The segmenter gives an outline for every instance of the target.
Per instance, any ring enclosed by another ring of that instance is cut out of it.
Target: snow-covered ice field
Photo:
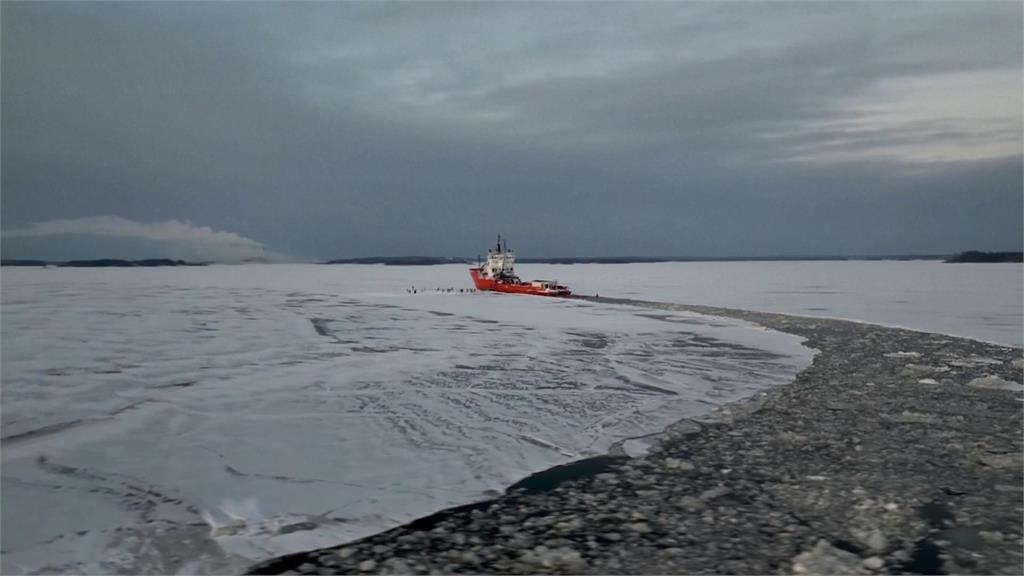
[[[485,294],[435,293],[432,288],[470,285],[464,266],[409,267],[282,265],[145,269],[4,269],[2,273],[2,573],[39,571],[153,573],[237,571],[254,560],[367,535],[440,509],[486,497],[534,471],[607,450],[616,441],[656,432],[667,424],[792,378],[812,357],[796,338],[732,320],[565,300]],[[846,317],[1020,344],[1021,288],[1020,265],[948,265],[932,262],[521,265],[523,276],[557,278],[586,293]],[[410,284],[429,291],[408,295]]]
[[[1018,347],[1024,342],[1024,268],[1021,264],[961,263],[919,260],[915,261],[705,262],[614,265],[546,266],[545,274],[558,277],[580,293],[737,308],[799,315],[850,319],[923,331],[949,334]]]
[[[277,266],[135,269],[4,269],[2,299],[3,573],[40,569],[79,572],[171,573],[236,571],[253,560],[361,536],[446,507],[482,498],[533,472],[583,456],[605,453],[614,441],[658,431],[671,422],[790,379],[811,357],[796,338],[733,321],[572,301],[487,294],[434,293],[406,294],[405,287],[466,286],[466,267],[399,268],[376,266]]]

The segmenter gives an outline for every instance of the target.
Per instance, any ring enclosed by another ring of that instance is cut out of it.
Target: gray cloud
[[[275,250],[311,257],[412,253],[473,254],[498,231],[510,235],[523,254],[665,254],[698,255],[957,251],[966,248],[1009,249],[1021,243],[1021,5],[1010,3],[657,3],[653,4],[157,3],[3,3],[2,12],[3,228],[24,228],[35,222],[110,214],[137,221],[196,220],[258,240]],[[27,244],[4,242],[8,258]]]

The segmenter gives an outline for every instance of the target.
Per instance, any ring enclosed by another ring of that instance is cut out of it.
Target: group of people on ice
[[[412,294],[416,294],[422,292],[429,292],[429,290],[422,288],[418,289],[414,286],[412,286],[406,290],[407,293]],[[456,290],[455,288],[435,288],[434,292],[439,293],[454,293]],[[475,288],[459,288],[457,291],[460,293],[473,293],[477,291]]]

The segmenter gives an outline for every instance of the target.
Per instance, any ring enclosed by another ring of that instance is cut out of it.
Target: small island
[[[964,252],[946,259],[945,263],[1017,263],[1024,262],[1024,252],[993,252],[973,251]]]

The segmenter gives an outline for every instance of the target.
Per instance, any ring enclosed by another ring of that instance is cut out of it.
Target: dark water
[[[614,466],[623,462],[627,458],[602,455],[554,467],[531,475],[508,487],[507,492],[521,491],[527,494],[544,492],[552,489],[565,482],[588,477],[607,471]]]

